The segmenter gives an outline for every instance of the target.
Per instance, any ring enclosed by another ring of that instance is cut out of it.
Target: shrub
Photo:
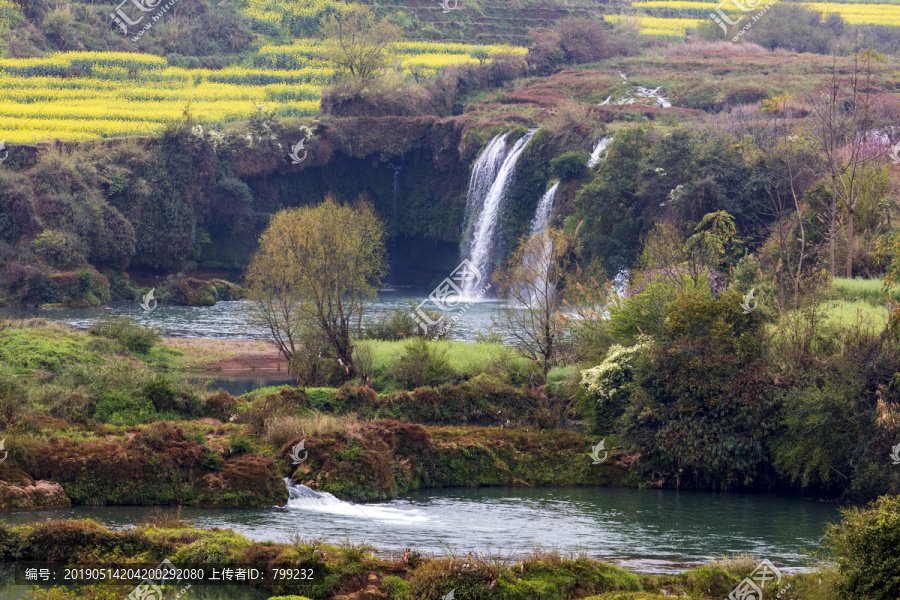
[[[408,389],[425,386],[434,386],[446,382],[454,373],[447,358],[447,349],[439,347],[422,338],[416,338],[405,344],[403,355],[388,370],[386,377],[400,382]]]
[[[716,597],[727,595],[741,579],[732,575],[720,567],[706,566],[687,572],[687,585],[690,591],[699,595],[710,595]]]
[[[567,152],[553,159],[550,161],[550,172],[553,176],[563,180],[570,180],[585,177],[589,172],[587,162],[591,154],[584,152]]]
[[[582,371],[582,384],[586,389],[589,398],[596,402],[587,416],[593,419],[599,431],[610,431],[618,419],[624,412],[627,401],[630,396],[635,375],[634,362],[646,353],[651,345],[650,339],[646,337],[637,344],[627,348],[617,344],[611,347],[604,361],[596,367]]]
[[[131,426],[150,421],[154,415],[152,403],[144,397],[133,396],[121,391],[112,390],[101,394],[97,400],[94,415],[98,421],[117,425]]]
[[[60,270],[67,270],[88,264],[80,252],[81,248],[77,243],[74,235],[52,230],[45,230],[38,235],[32,243],[36,255],[42,257],[48,265]]]
[[[251,454],[255,453],[256,449],[250,440],[244,437],[232,437],[229,442],[229,448],[231,456],[241,456],[247,454]]]
[[[42,390],[49,398],[49,414],[54,417],[70,423],[86,423],[94,417],[95,401],[92,396],[77,391],[51,386],[50,389]]]
[[[141,354],[147,353],[160,339],[159,332],[155,329],[143,327],[128,317],[115,317],[103,316],[93,323],[89,330],[90,334],[109,338],[115,340],[130,351]]]
[[[607,57],[606,34],[602,22],[591,19],[566,19],[556,24],[556,30],[559,34],[561,39],[561,46],[565,54],[567,62],[575,64],[598,61]]]
[[[266,423],[274,417],[286,415],[296,415],[302,410],[310,407],[309,399],[302,390],[294,388],[283,388],[277,393],[264,395],[241,407],[236,416],[236,422],[248,424],[252,432],[257,435],[263,435],[266,430]]]
[[[224,421],[228,421],[233,414],[238,404],[238,400],[230,394],[222,391],[207,397],[203,400],[203,415]]]
[[[287,442],[292,440],[301,435],[302,428],[304,421],[299,417],[291,415],[277,415],[266,420],[264,424],[264,436],[267,441],[279,448],[283,447]]]
[[[390,575],[383,578],[380,583],[380,588],[393,600],[399,600],[405,598],[407,593],[408,583],[403,579],[399,577]]]
[[[407,301],[407,305],[403,306],[399,303],[391,310],[372,320],[367,320],[364,326],[364,338],[392,341],[402,340],[423,334],[417,322],[412,315],[416,306],[412,301]]]
[[[843,511],[843,520],[837,524],[830,524],[826,532],[826,547],[836,565],[839,576],[837,586],[840,596],[852,600],[895,600],[900,597],[900,496],[884,496],[865,508],[852,507]]]
[[[174,411],[189,416],[199,415],[202,411],[202,403],[195,393],[189,389],[177,386],[168,378],[160,375],[154,377],[143,386],[141,394],[153,404],[157,411],[161,412],[168,411]]]

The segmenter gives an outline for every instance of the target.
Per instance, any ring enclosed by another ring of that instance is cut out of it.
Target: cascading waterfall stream
[[[494,137],[485,148],[473,166],[468,187],[461,252],[463,256],[467,256],[473,225],[483,206],[484,200],[493,184],[507,154],[506,134],[501,134]]]
[[[535,288],[539,290],[545,289],[548,274],[549,264],[549,258],[552,251],[552,242],[546,234],[552,213],[559,182],[555,182],[550,189],[546,191],[539,202],[534,216],[530,225],[529,234],[529,239],[536,235],[544,234],[543,245],[541,249],[541,255],[538,267],[543,271]],[[535,299],[532,293],[530,300],[533,305]]]
[[[613,137],[603,137],[597,144],[593,150],[587,163],[588,168],[592,168],[603,160],[605,159],[601,156],[612,141]]]
[[[489,274],[491,257],[493,249],[499,214],[506,194],[514,178],[516,163],[535,131],[530,131],[517,141],[511,150],[507,153],[481,203],[481,208],[476,218],[474,208],[478,198],[476,194],[480,194],[480,190],[473,190],[471,184],[476,181],[476,170],[474,167],[467,201],[467,214],[472,208],[471,216],[476,219],[468,240],[466,258],[476,267],[484,280]],[[481,283],[475,279],[465,282],[462,296],[472,299]],[[496,158],[499,154],[499,150],[491,147],[498,141],[496,137],[485,150],[476,165],[477,168],[490,150],[492,157],[491,163],[496,163]],[[487,169],[485,164],[485,170],[478,173],[478,184],[482,185],[486,179]],[[505,149],[505,134],[500,140]],[[469,207],[470,200],[474,204]]]
[[[548,228],[549,221],[554,205],[556,192],[560,182],[556,182],[552,187],[548,189],[542,197],[538,205],[530,226],[529,237],[542,232]]]

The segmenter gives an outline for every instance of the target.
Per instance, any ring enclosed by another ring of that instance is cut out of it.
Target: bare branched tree
[[[833,58],[831,79],[824,90],[809,99],[818,125],[816,137],[824,164],[830,178],[832,194],[829,229],[829,257],[831,277],[836,276],[835,241],[840,208],[847,212],[847,244],[845,276],[852,277],[853,268],[854,218],[861,198],[863,184],[873,168],[884,161],[889,148],[879,140],[888,132],[887,113],[875,88],[875,76],[883,57],[874,50],[865,50],[855,54],[850,75],[845,80],[839,77],[836,53]]]
[[[506,267],[495,272],[494,278],[499,294],[508,301],[500,310],[494,322],[512,336],[520,353],[534,363],[540,364],[545,379],[558,352],[558,343],[562,334],[557,322],[557,314],[563,303],[563,286],[566,275],[566,262],[574,248],[574,238],[557,229],[549,229],[544,232],[534,234],[513,253]]]

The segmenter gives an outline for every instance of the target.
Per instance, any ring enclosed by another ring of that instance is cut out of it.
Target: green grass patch
[[[885,301],[885,297],[882,279],[870,278],[844,278],[836,277],[833,281],[833,286],[839,298],[846,301],[864,301],[878,305],[883,305]],[[900,302],[900,286],[895,286],[891,291],[890,298],[896,302]]]
[[[827,310],[827,322],[832,325],[851,326],[860,326],[878,333],[884,330],[889,316],[888,309],[884,306],[876,306],[866,300],[840,300],[829,304]]]
[[[489,364],[511,350],[501,344],[478,344],[440,340],[431,342],[440,349],[445,349],[449,365],[454,371],[462,375],[473,376],[486,371]],[[404,355],[407,341],[382,341],[370,340],[374,362],[375,372],[379,374],[383,373],[398,360],[399,356]],[[528,363],[527,359],[515,357],[515,361],[525,367]]]
[[[85,334],[54,327],[27,327],[21,328],[7,327],[0,331],[0,364],[4,364],[13,372],[20,375],[32,374],[38,369],[60,374],[65,368],[74,364],[83,363],[93,364],[99,362],[99,356],[88,348],[88,338]]]

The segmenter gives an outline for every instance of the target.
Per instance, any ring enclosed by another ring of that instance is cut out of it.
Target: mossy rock
[[[217,301],[228,301],[239,300],[245,297],[245,289],[237,284],[221,279],[214,279],[209,282],[213,287],[215,291]]]
[[[215,305],[217,296],[215,287],[211,282],[193,278],[184,278],[179,283],[178,290],[185,306],[211,306]]]
[[[267,600],[311,600],[304,596],[291,595],[289,596],[279,596],[271,597]]]

